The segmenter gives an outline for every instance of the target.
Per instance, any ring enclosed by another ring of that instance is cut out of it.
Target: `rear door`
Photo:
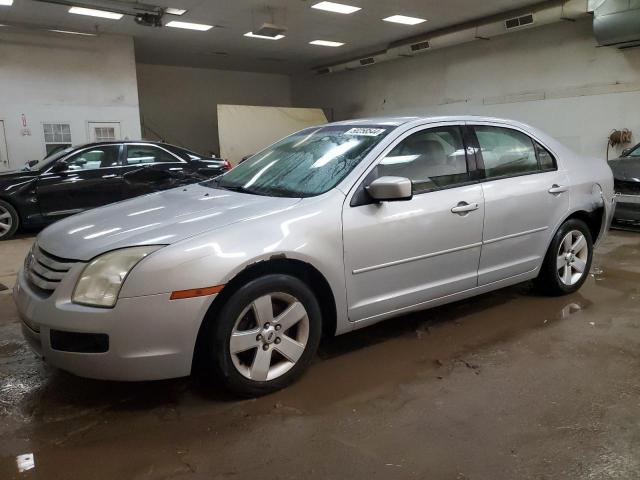
[[[190,183],[187,167],[187,162],[174,153],[158,145],[142,143],[126,143],[125,148],[124,162],[125,194],[127,198],[171,188]]]
[[[39,177],[36,186],[37,196],[41,212],[45,217],[62,217],[121,200],[124,192],[120,164],[122,149],[122,144],[109,144],[93,146],[81,149],[58,161],[67,163],[67,167],[65,171],[54,173],[50,168]]]
[[[478,275],[479,286],[530,272],[539,266],[543,260],[550,238],[569,209],[568,177],[565,172],[559,169],[554,155],[538,141],[530,137],[526,132],[504,125],[486,123],[473,126],[480,170],[484,179],[482,186],[485,202],[485,212],[483,242]]]

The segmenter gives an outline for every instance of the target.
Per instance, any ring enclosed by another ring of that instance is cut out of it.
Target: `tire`
[[[9,239],[14,235],[18,228],[19,224],[19,218],[18,214],[12,205],[0,199],[0,241]]]
[[[579,290],[586,280],[591,267],[593,256],[593,243],[591,234],[589,229],[583,221],[576,219],[570,219],[561,225],[552,240],[536,282],[539,289],[544,293],[554,296],[568,295]]]
[[[316,297],[307,285],[296,277],[282,274],[270,274],[248,282],[232,294],[220,309],[218,315],[211,319],[202,348],[205,372],[218,383],[238,395],[252,397],[268,394],[286,387],[299,378],[309,365],[315,355],[321,338],[322,324],[321,311]]]

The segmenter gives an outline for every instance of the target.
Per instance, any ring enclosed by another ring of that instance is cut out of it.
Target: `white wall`
[[[295,105],[333,108],[335,120],[378,115],[413,115],[472,114],[508,117],[532,124],[548,132],[579,152],[604,158],[606,149],[606,139],[612,129],[631,128],[636,142],[640,137],[640,49],[620,50],[613,48],[596,48],[590,18],[575,23],[565,22],[506,35],[487,41],[479,41],[426,53],[417,57],[393,61],[357,70],[321,76],[304,75],[293,80],[293,100]]]
[[[4,121],[10,167],[19,168],[28,160],[42,158],[46,151],[42,123],[67,123],[71,125],[72,143],[78,144],[88,142],[88,122],[121,122],[121,137],[137,138],[141,136],[133,42],[131,38],[116,36],[82,37],[43,33],[19,33],[2,30],[0,34],[0,120]],[[22,113],[26,118],[30,135],[22,135]]]
[[[168,142],[187,147],[203,153],[219,152],[217,121],[217,104],[229,104],[267,106],[291,106],[291,90],[290,77],[285,75],[154,65],[138,64],[138,75],[141,115],[143,124],[144,136],[148,138],[162,138]]]

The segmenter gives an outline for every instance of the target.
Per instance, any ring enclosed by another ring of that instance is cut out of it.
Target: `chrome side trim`
[[[535,229],[508,235],[476,243],[454,248],[414,257],[399,260],[382,264],[362,268],[353,270],[351,274],[356,275],[389,267],[409,263],[426,259],[442,255],[470,249],[514,238],[548,230],[548,227],[541,227]]]
[[[482,246],[482,242],[472,244],[463,246],[414,257],[409,258],[363,268],[354,270],[351,272],[355,275],[385,268],[402,264],[409,263],[442,255],[456,252],[470,249]]]
[[[545,226],[546,227],[542,227],[530,230],[504,236],[484,241],[482,245],[487,245],[501,241],[519,237],[548,230],[549,227]]]

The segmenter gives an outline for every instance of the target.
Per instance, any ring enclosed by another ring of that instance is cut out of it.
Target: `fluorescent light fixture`
[[[170,7],[165,9],[165,13],[172,15],[180,16],[186,13],[187,11],[186,9],[172,8]]]
[[[81,7],[72,7],[69,9],[69,13],[97,17],[109,19],[118,20],[122,18],[123,14],[101,10],[94,9]]]
[[[407,25],[416,25],[422,23],[427,20],[419,18],[406,16],[402,15],[394,15],[383,19],[383,21],[397,23]]]
[[[362,8],[353,6],[337,3],[327,1],[323,1],[316,4],[311,7],[312,8],[336,13],[345,14],[351,14],[362,9]]]
[[[315,40],[308,43],[311,43],[309,44],[330,47],[339,47],[344,45],[344,43],[340,42],[321,40]]]
[[[53,29],[48,30],[51,32],[57,33],[74,35],[87,36],[98,36],[96,35],[97,34],[72,31]]]
[[[213,28],[213,26],[209,25],[193,23],[177,21],[171,21],[166,24],[167,28],[168,27],[187,29],[201,31],[207,31]]]
[[[285,36],[285,35],[280,34],[273,37],[255,34],[252,32],[248,32],[244,34],[245,37],[256,38],[268,40],[279,40],[286,37]]]
[[[0,0],[0,6],[9,6],[13,5],[13,0]]]

